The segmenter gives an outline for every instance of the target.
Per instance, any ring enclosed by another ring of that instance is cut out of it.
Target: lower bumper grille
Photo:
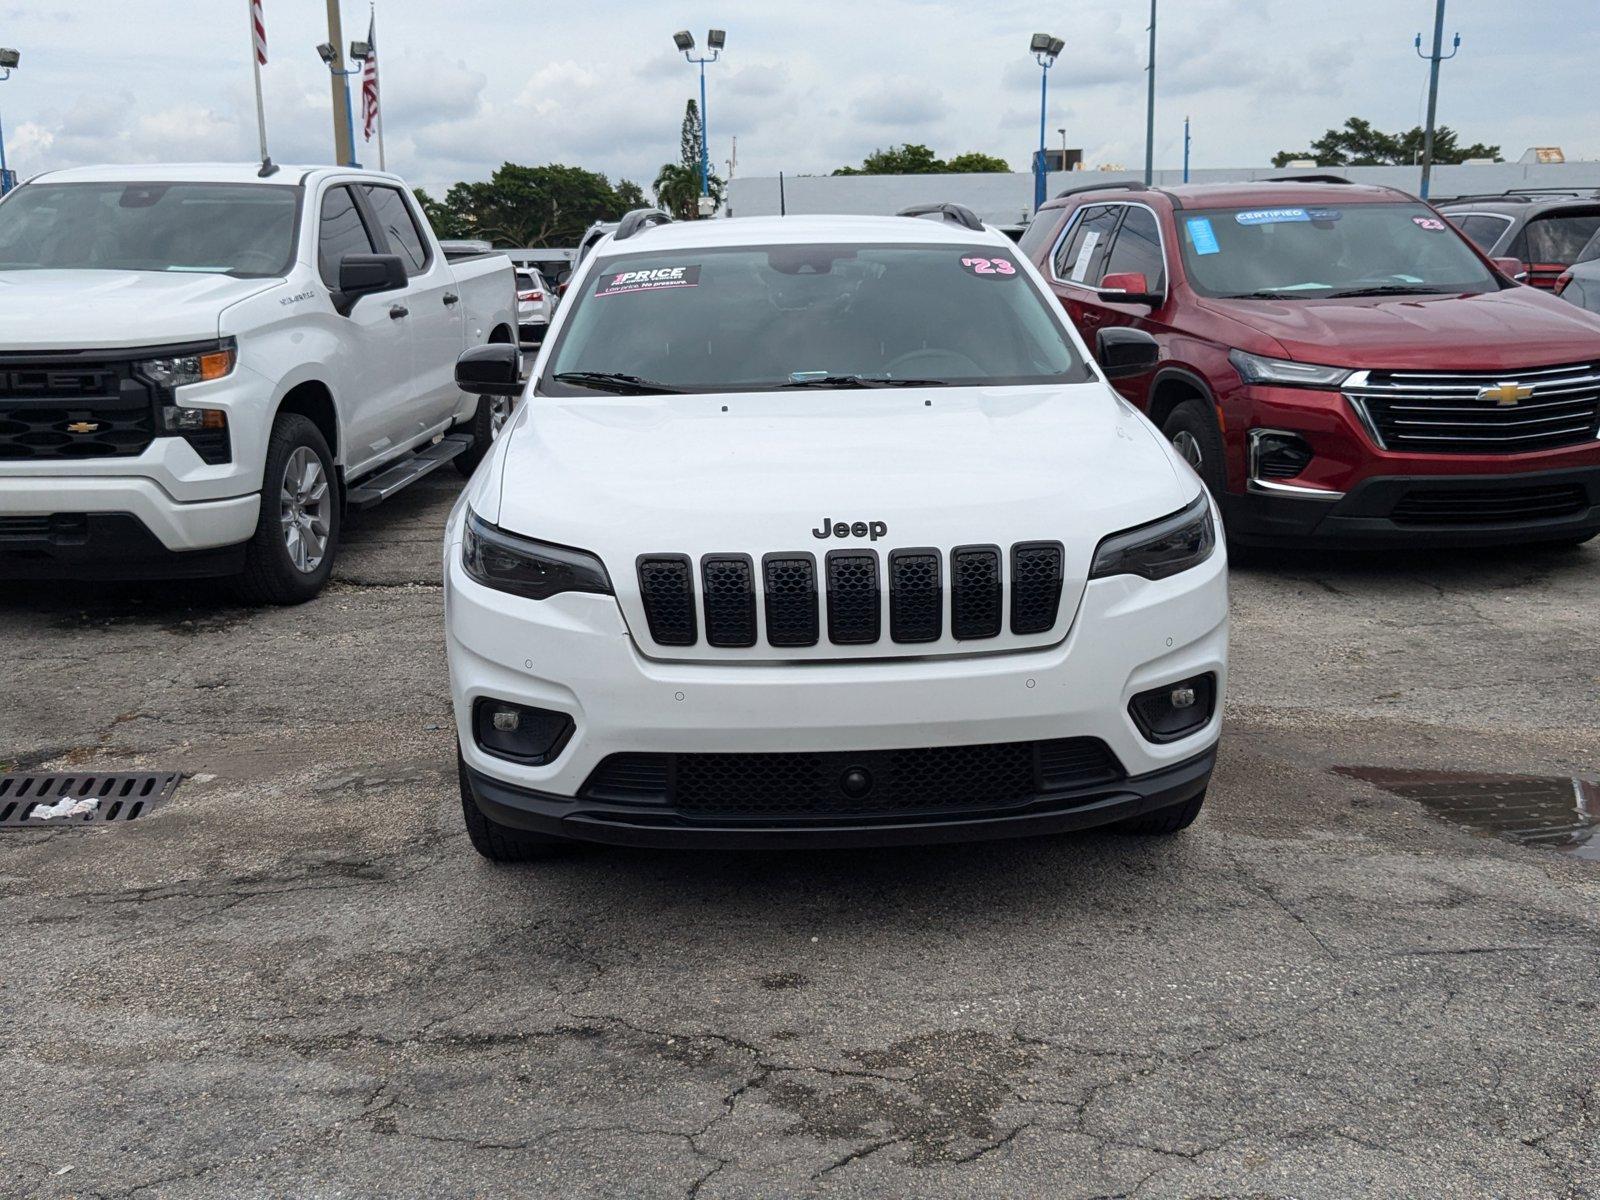
[[[1431,489],[1408,492],[1395,506],[1390,518],[1398,524],[1454,525],[1512,523],[1565,517],[1584,511],[1588,506],[1587,494],[1580,485],[1546,485],[1506,489]]]
[[[593,772],[579,795],[590,800],[669,807],[686,816],[765,817],[886,815],[917,812],[976,812],[1010,807],[1054,793],[1110,783],[1124,778],[1123,768],[1107,745],[1093,737],[1039,741],[853,752],[619,754],[607,757]]]

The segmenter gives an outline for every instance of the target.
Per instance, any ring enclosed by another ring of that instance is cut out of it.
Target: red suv
[[[1208,484],[1224,511],[1231,540],[1242,543],[1479,545],[1506,542],[1581,542],[1600,532],[1600,318],[1511,279],[1521,264],[1486,258],[1432,208],[1399,190],[1336,181],[1290,181],[1155,188],[1116,183],[1071,189],[1041,208],[1020,241],[1082,333],[1114,354],[1118,327],[1146,331],[1160,346],[1158,367],[1115,384],[1166,433]]]

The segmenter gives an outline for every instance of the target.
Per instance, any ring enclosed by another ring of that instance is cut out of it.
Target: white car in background
[[[1580,251],[1572,265],[1557,278],[1554,285],[1555,294],[1565,300],[1591,312],[1600,313],[1600,232],[1596,232]]]
[[[1221,726],[1227,651],[1226,563],[1215,505],[1194,470],[1107,379],[1153,370],[1157,344],[1143,330],[1103,330],[1097,366],[1034,268],[1007,238],[957,205],[942,205],[917,218],[821,216],[669,224],[659,211],[631,213],[577,270],[515,415],[452,511],[445,538],[446,630],[465,822],[474,847],[489,859],[524,860],[568,840],[679,847],[873,845],[1035,835],[1101,825],[1141,834],[1172,834],[1194,820],[1206,795]],[[456,378],[470,392],[523,395],[515,348],[484,345],[463,354]]]
[[[517,316],[519,339],[524,345],[533,345],[542,341],[556,308],[556,295],[537,268],[517,267],[516,273]]]

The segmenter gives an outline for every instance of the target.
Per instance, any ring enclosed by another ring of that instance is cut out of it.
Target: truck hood
[[[221,312],[230,305],[282,282],[275,279],[242,279],[221,275],[196,273],[84,270],[0,271],[0,350],[66,350],[152,346],[217,337]]]
[[[1107,534],[1169,514],[1193,499],[1200,485],[1182,474],[1153,428],[1100,382],[1062,387],[821,391],[665,397],[531,398],[512,427],[502,460],[498,514],[480,514],[510,532],[589,550],[602,557],[636,640],[652,656],[697,659],[778,656],[769,646],[737,651],[700,646],[668,649],[650,643],[634,569],[640,554],[748,553],[758,570],[764,553],[809,551],[821,566],[828,550],[871,548],[884,565],[892,548],[1010,545],[1036,539],[1063,543],[1064,586],[1060,619],[1048,634],[956,642],[896,646],[887,638],[866,647],[819,646],[781,652],[787,658],[976,652],[1050,644],[1064,638],[1080,599],[1095,546]],[[818,537],[816,531],[840,522],[886,526],[881,536]]]
[[[1464,371],[1514,369],[1600,359],[1600,317],[1531,287],[1517,287],[1491,293],[1432,297],[1403,296],[1317,300],[1253,301],[1202,300],[1203,307],[1275,339],[1291,359],[1332,365],[1377,369],[1413,369],[1433,367]]]

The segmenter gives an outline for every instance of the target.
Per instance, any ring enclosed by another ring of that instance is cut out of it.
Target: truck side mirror
[[[1123,327],[1110,327],[1099,330],[1096,340],[1096,357],[1103,373],[1110,380],[1145,374],[1155,369],[1160,359],[1159,347],[1154,337],[1145,331]]]
[[[469,348],[458,357],[455,369],[456,384],[461,390],[470,394],[517,397],[523,393],[521,353],[517,346],[509,343],[490,343]]]
[[[334,305],[342,314],[347,315],[362,296],[387,291],[404,289],[408,283],[403,260],[396,254],[346,253],[340,257],[338,274],[339,286]]]

